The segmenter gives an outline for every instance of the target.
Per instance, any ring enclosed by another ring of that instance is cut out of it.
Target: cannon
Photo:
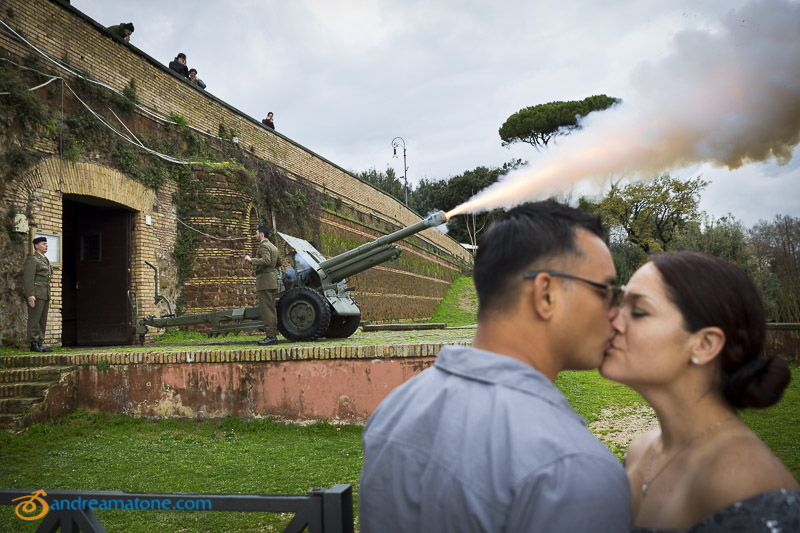
[[[402,250],[392,244],[428,228],[447,223],[445,212],[439,211],[428,216],[419,222],[331,258],[326,259],[309,241],[281,233],[277,233],[294,251],[292,264],[286,266],[286,273],[281,276],[281,287],[276,299],[279,332],[290,341],[311,341],[320,337],[345,338],[353,334],[360,324],[361,312],[358,304],[352,296],[346,279],[372,267],[397,258]],[[147,265],[155,270],[155,304],[166,302],[169,313],[160,317],[150,316],[142,318],[136,328],[140,341],[143,345],[149,326],[158,328],[205,324],[210,324],[209,336],[264,328],[259,307],[242,308],[187,315],[172,314],[172,306],[167,298],[158,294],[158,272],[155,266],[146,261]]]

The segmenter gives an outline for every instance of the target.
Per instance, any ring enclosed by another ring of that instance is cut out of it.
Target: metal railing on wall
[[[767,323],[767,335],[765,345],[765,354],[769,356],[776,355],[786,360],[791,360],[800,361],[800,323]]]
[[[141,493],[106,491],[96,491],[0,489],[0,505],[14,505],[16,515],[22,521],[42,520],[36,532],[49,532],[60,531],[100,533],[106,531],[94,510],[162,511],[191,512],[204,511],[294,513],[294,517],[284,529],[285,533],[298,533],[304,531],[311,533],[353,533],[354,529],[352,486],[348,484],[338,484],[326,489],[320,488],[311,489],[306,495],[263,495],[184,493]]]

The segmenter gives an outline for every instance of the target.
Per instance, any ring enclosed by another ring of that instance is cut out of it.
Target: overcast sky
[[[683,30],[720,31],[722,17],[748,2],[741,0],[612,0],[604,3],[591,0],[464,0],[390,1],[380,0],[294,0],[287,2],[260,0],[72,0],[72,5],[103,25],[132,21],[136,28],[130,42],[165,65],[182,51],[213,94],[257,120],[273,110],[278,131],[350,171],[393,168],[402,177],[402,159],[392,159],[392,139],[399,135],[406,141],[409,182],[450,177],[479,166],[499,166],[512,159],[535,160],[537,151],[526,143],[503,148],[497,131],[509,115],[524,107],[559,100],[576,100],[598,93],[625,99],[632,91],[632,72],[644,62],[656,62],[672,53],[674,36]],[[734,171],[703,165],[672,171],[673,176],[688,178],[700,174],[712,183],[703,194],[701,208],[716,218],[730,213],[747,225],[782,214],[800,216],[800,148],[785,167],[772,161],[750,164]]]

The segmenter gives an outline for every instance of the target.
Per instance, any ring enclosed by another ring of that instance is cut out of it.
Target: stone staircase
[[[0,430],[13,430],[18,428],[24,417],[34,409],[37,405],[42,404],[50,387],[58,383],[64,373],[72,371],[76,366],[54,365],[48,365],[34,366],[35,362],[29,357],[23,356],[5,356],[0,358]]]

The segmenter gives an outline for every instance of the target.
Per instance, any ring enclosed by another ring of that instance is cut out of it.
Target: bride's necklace
[[[672,462],[672,461],[701,437],[714,430],[726,422],[734,418],[736,415],[731,415],[719,420],[702,431],[693,437],[670,457],[656,473],[653,477],[649,477],[651,472],[655,455],[655,445],[650,455],[647,469],[645,475],[645,481],[641,487],[642,499],[646,496],[648,488]]]

